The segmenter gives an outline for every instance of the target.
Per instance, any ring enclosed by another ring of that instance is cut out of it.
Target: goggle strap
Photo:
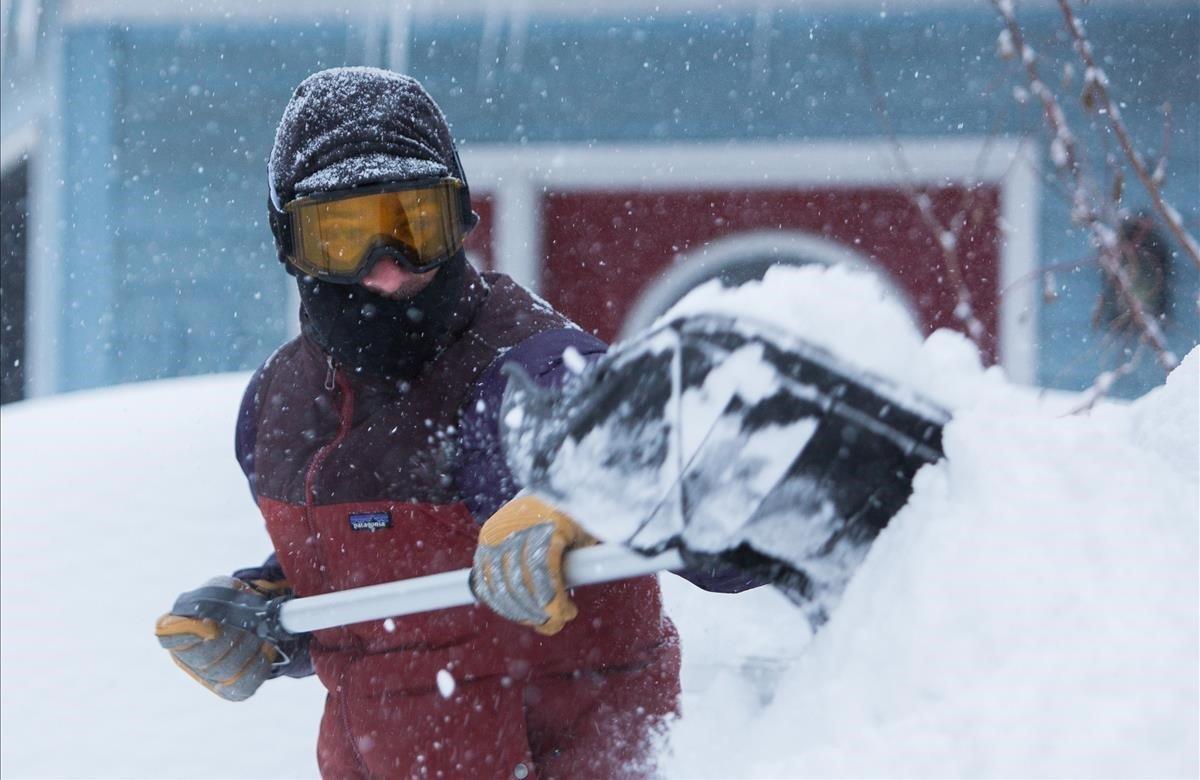
[[[476,221],[475,215],[472,209],[470,194],[468,189],[465,184],[459,191],[460,205],[461,212],[460,215],[462,233],[464,237],[469,231],[475,227]]]
[[[471,206],[469,185],[456,146],[453,150],[454,161],[461,184],[459,191],[461,203],[461,215],[463,236],[475,227],[477,220]]]
[[[284,257],[290,256],[294,254],[292,223],[292,215],[280,210],[275,206],[273,198],[269,194],[268,199],[268,208],[270,224],[277,241],[278,248]]]

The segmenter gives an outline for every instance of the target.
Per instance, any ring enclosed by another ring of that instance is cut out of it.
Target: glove
[[[567,594],[563,574],[563,555],[567,550],[596,543],[577,523],[533,495],[523,494],[501,507],[481,528],[470,579],[471,587],[477,599],[505,618],[534,628],[538,633],[549,636],[555,634],[577,615],[577,608]]]
[[[250,697],[265,681],[273,676],[275,662],[280,656],[279,649],[250,630],[210,618],[196,618],[168,612],[157,620],[155,633],[162,647],[169,651],[175,663],[194,679],[222,698],[231,701],[241,701]],[[265,607],[269,598],[287,592],[287,582],[256,581],[252,584],[227,576],[212,578],[200,589],[182,595],[177,605],[202,590],[212,588],[228,591],[228,605],[233,607],[235,597],[240,605]],[[221,598],[222,590],[206,591],[206,599]]]

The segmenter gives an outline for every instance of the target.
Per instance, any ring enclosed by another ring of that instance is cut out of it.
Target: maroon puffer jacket
[[[281,567],[300,597],[470,567],[482,517],[474,516],[461,490],[463,461],[462,420],[467,403],[474,404],[480,375],[511,349],[540,334],[574,327],[503,275],[487,274],[472,316],[459,336],[408,388],[340,369],[304,335],[285,345],[259,370],[243,411],[250,421],[253,486]],[[342,741],[372,729],[355,714],[371,719],[373,707],[361,709],[355,702],[382,702],[393,695],[423,695],[434,689],[437,672],[447,670],[459,682],[491,678],[507,680],[636,666],[665,651],[674,655],[665,668],[677,670],[678,658],[673,629],[662,613],[658,583],[650,577],[576,590],[580,616],[555,637],[543,637],[479,607],[467,607],[316,632],[310,646],[315,669],[327,689],[337,696]],[[672,701],[679,684],[674,678],[661,691]],[[321,742],[332,727],[328,711]]]

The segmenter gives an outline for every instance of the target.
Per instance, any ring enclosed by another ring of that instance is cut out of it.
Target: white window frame
[[[757,265],[770,256],[781,263],[798,265],[815,263],[825,266],[843,265],[873,274],[890,294],[907,312],[915,330],[919,331],[919,319],[912,308],[909,294],[897,286],[877,264],[844,244],[814,234],[791,230],[753,230],[729,235],[695,250],[678,256],[669,268],[645,289],[623,323],[621,337],[625,338],[647,327],[691,289],[719,275],[722,271],[734,269],[744,265]]]

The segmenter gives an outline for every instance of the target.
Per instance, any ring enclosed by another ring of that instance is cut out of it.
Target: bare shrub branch
[[[1180,215],[1164,198],[1154,173],[1150,171],[1143,157],[1135,146],[1108,89],[1109,82],[1106,74],[1096,63],[1090,42],[1087,38],[1081,22],[1075,14],[1068,0],[1057,0],[1076,51],[1086,67],[1084,78],[1084,94],[1092,96],[1097,108],[1102,111],[1123,149],[1125,156],[1149,195],[1156,210],[1196,266],[1200,269],[1200,246],[1183,225]]]
[[[1121,216],[1119,204],[1111,197],[1101,193],[1087,173],[1077,137],[1071,129],[1057,97],[1041,78],[1037,66],[1037,55],[1026,42],[1022,29],[1016,18],[1011,0],[991,0],[1004,24],[998,43],[1002,57],[1019,60],[1024,70],[1030,93],[1040,101],[1045,122],[1051,134],[1050,157],[1058,174],[1068,180],[1073,221],[1089,229],[1100,266],[1112,282],[1142,340],[1153,350],[1160,365],[1168,372],[1178,364],[1178,359],[1170,349],[1157,320],[1146,312],[1123,261],[1118,232]],[[1094,99],[1110,106],[1107,90],[1090,92],[1099,81],[1106,79],[1101,72],[1090,70],[1085,73],[1084,103]]]

